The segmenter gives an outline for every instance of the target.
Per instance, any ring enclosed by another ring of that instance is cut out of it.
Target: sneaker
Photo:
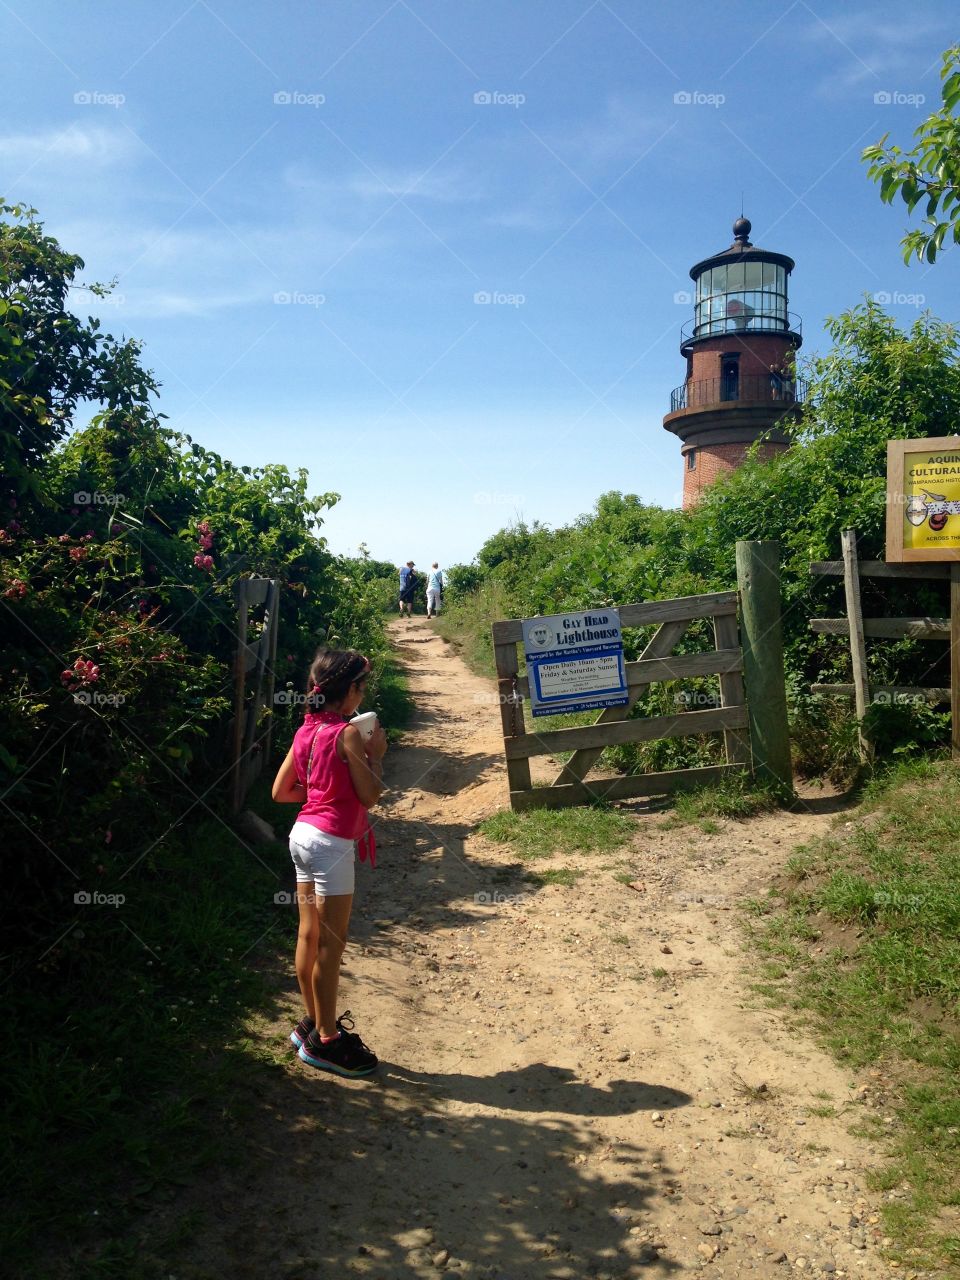
[[[290,1040],[296,1049],[299,1049],[314,1028],[315,1024],[312,1018],[305,1016],[297,1025],[290,1034]]]
[[[349,1010],[337,1022],[339,1037],[326,1043],[319,1042],[319,1036],[313,1034],[304,1041],[298,1050],[298,1056],[305,1062],[319,1069],[326,1070],[345,1077],[362,1077],[373,1073],[378,1065],[378,1059],[363,1042],[360,1036],[351,1030],[354,1024],[349,1018]]]

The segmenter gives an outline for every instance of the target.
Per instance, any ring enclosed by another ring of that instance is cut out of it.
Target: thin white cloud
[[[363,200],[407,198],[421,198],[443,203],[471,202],[482,198],[486,191],[479,175],[454,168],[446,172],[428,172],[424,178],[419,169],[395,170],[372,161],[369,169],[361,168],[344,177],[331,177],[306,164],[289,165],[284,171],[282,177],[285,184],[292,189],[318,191],[337,196],[353,196]]]
[[[134,138],[127,130],[96,125],[83,125],[72,123],[63,128],[0,135],[0,164],[19,167],[55,166],[61,169],[78,165],[106,168],[125,162],[139,150]]]

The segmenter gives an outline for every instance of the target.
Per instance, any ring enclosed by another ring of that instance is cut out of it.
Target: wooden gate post
[[[793,781],[786,699],[782,628],[779,562],[779,543],[775,541],[737,541],[736,562],[741,611],[741,640],[750,732],[755,773],[759,780],[771,783],[786,794],[793,795]]]

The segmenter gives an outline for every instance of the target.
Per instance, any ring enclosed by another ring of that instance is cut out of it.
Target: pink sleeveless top
[[[329,834],[360,842],[358,851],[362,861],[369,855],[371,866],[375,866],[375,845],[366,807],[360,801],[354,788],[348,765],[337,753],[337,744],[348,723],[344,718],[331,712],[315,713],[308,712],[293,741],[294,762],[298,779],[307,789],[307,799],[297,817],[297,822],[305,822]],[[310,777],[306,777],[309,763]]]

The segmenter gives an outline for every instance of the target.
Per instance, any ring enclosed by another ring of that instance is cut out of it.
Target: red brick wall
[[[771,366],[784,365],[794,345],[782,335],[756,333],[742,334],[730,333],[722,336],[712,337],[695,347],[692,354],[692,379],[701,380],[721,377],[721,353],[740,353],[740,375],[768,375]]]
[[[694,469],[689,469],[687,455],[690,450],[685,450],[683,456],[684,474],[683,505],[685,509],[695,505],[703,490],[707,488],[721,475],[735,470],[743,461],[749,445],[744,443],[729,443],[695,447],[696,465]],[[784,451],[788,446],[776,443],[764,443],[760,446],[759,457],[763,460],[767,460]]]

